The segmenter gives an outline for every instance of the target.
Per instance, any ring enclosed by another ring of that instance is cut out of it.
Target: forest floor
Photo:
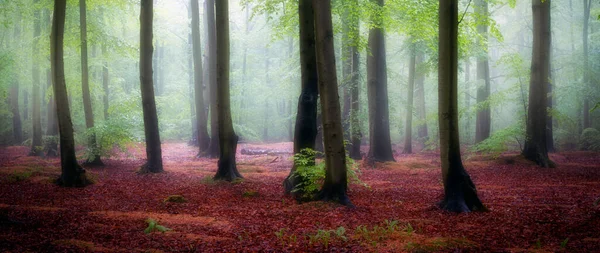
[[[483,213],[453,214],[442,211],[434,205],[442,196],[440,164],[437,153],[420,153],[412,155],[396,155],[397,162],[380,164],[375,168],[366,168],[362,163],[360,179],[369,186],[350,185],[349,197],[356,207],[352,209],[330,203],[319,202],[299,203],[283,194],[282,181],[288,175],[291,164],[290,156],[282,153],[275,155],[238,155],[238,168],[245,180],[234,183],[214,182],[211,178],[216,172],[216,159],[196,159],[196,149],[181,143],[163,143],[163,157],[166,173],[142,175],[136,173],[144,158],[143,146],[139,145],[120,157],[105,160],[106,167],[87,168],[88,174],[96,183],[84,188],[70,189],[56,186],[52,182],[60,173],[59,159],[28,157],[28,147],[0,147],[0,252],[209,252],[218,251],[233,252],[282,251],[305,252],[337,251],[366,252],[600,252],[600,207],[593,203],[600,197],[600,154],[584,152],[557,153],[550,156],[559,166],[553,169],[538,168],[513,154],[505,154],[496,159],[488,156],[465,155],[465,165],[477,186],[480,198],[490,211]],[[291,151],[291,143],[261,145],[239,144],[241,148]],[[149,217],[171,231],[145,233]],[[181,195],[188,201],[183,203],[164,202],[170,195]]]

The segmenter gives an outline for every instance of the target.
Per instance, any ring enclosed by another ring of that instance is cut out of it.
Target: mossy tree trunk
[[[458,53],[458,0],[439,0],[439,42],[438,85],[439,105],[438,109],[440,142],[440,150],[444,190],[444,198],[439,204],[440,208],[453,212],[459,212],[482,211],[486,210],[478,197],[475,186],[462,164],[460,150],[457,91]]]

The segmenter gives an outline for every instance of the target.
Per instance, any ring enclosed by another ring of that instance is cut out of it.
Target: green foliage
[[[156,231],[160,232],[164,232],[172,230],[162,225],[159,225],[157,221],[151,218],[149,218],[145,221],[147,222],[148,226],[144,231],[144,233],[148,234]]]
[[[474,152],[490,154],[497,158],[500,154],[513,148],[515,144],[521,145],[525,137],[524,125],[521,123],[517,123],[504,129],[494,132],[490,137],[483,141],[471,147],[469,151]]]
[[[131,129],[131,125],[124,121],[119,119],[109,119],[109,120],[101,122],[92,128],[88,129],[83,135],[78,135],[78,143],[85,143],[95,135],[97,146],[95,147],[89,146],[85,149],[84,156],[87,159],[93,159],[95,155],[99,155],[102,157],[110,157],[116,155],[118,151],[123,152],[127,152],[129,144],[131,144],[135,139],[130,130]]]
[[[404,233],[409,236],[413,234],[414,230],[410,223],[400,226],[398,220],[389,220],[385,219],[383,226],[375,225],[370,229],[365,225],[360,225],[355,228],[355,235],[373,246],[375,246],[380,242],[388,238],[393,234]]]
[[[567,238],[561,242],[560,247],[560,248],[564,250],[565,249],[566,249],[567,244],[569,240],[569,238]]]
[[[253,197],[258,196],[258,192],[253,190],[249,190],[245,191],[242,195],[246,198],[250,198]]]
[[[600,132],[597,130],[593,128],[586,128],[588,129],[584,129],[579,140],[579,149],[585,151],[600,151]]]
[[[26,170],[28,171],[24,171],[14,172],[9,175],[8,180],[10,182],[19,182],[24,181],[31,177],[33,175],[33,171],[32,171]]]
[[[592,112],[596,110],[596,109],[600,108],[600,102],[596,103],[596,105],[589,111]]]
[[[169,202],[172,203],[184,203],[188,201],[181,195],[172,195],[170,196],[169,196],[162,201],[165,203]]]
[[[334,230],[328,230],[320,229],[314,234],[309,234],[307,235],[309,242],[310,246],[311,245],[318,243],[322,244],[325,248],[328,248],[329,244],[334,240],[340,240],[344,242],[348,240],[348,239],[345,234],[346,233],[346,229],[342,226],[341,226]]]

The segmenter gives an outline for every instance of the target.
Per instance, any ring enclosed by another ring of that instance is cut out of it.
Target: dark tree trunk
[[[27,90],[25,90],[27,89],[23,90],[23,120],[28,121],[29,119],[29,94]],[[24,139],[27,139],[27,137],[24,137]]]
[[[50,91],[50,97],[47,106],[47,124],[46,135],[52,138],[47,138],[45,145],[46,155],[48,157],[58,157],[58,146],[57,139],[53,138],[58,136],[58,122],[56,110],[56,104],[53,92]],[[47,69],[47,87],[49,91],[52,86],[52,80],[53,76],[52,75],[51,70]]]
[[[584,90],[590,89],[591,81],[591,74],[589,60],[589,25],[591,6],[592,0],[583,0],[584,6],[584,14],[582,39],[583,41],[583,63],[584,73],[583,75],[584,79]],[[590,101],[589,97],[586,92],[584,96],[583,113],[583,129],[589,128],[593,125],[591,123],[590,110]]]
[[[350,130],[351,124],[350,116],[351,106],[351,89],[353,70],[352,44],[351,37],[352,30],[351,28],[350,11],[347,6],[343,17],[343,27],[342,50],[342,83],[341,87],[343,94],[343,102],[342,121],[342,125],[344,133],[344,140],[351,140],[351,134]]]
[[[319,76],[318,83],[318,87],[320,95],[321,109],[323,116],[323,130],[324,130],[326,174],[323,185],[318,195],[319,200],[334,201],[343,205],[352,206],[347,194],[347,169],[346,165],[341,113],[337,84],[335,54],[333,40],[333,29],[331,13],[331,5],[330,0],[313,0],[313,4],[315,20],[316,40],[317,67]]]
[[[299,41],[301,69],[301,93],[298,100],[297,114],[296,118],[294,136],[294,154],[298,154],[302,149],[315,149],[315,144],[317,133],[317,111],[318,89],[318,80],[316,60],[314,21],[314,11],[312,5],[311,0],[299,0],[299,13],[300,37]],[[294,165],[284,183],[285,192],[288,194],[292,193],[298,199],[306,193],[305,192],[297,191],[292,192],[297,184],[305,180],[294,173],[297,165]]]
[[[317,126],[317,134],[315,142],[315,150],[322,153],[324,152],[323,137],[322,118],[322,112],[318,111],[317,114],[317,120],[316,118]]]
[[[41,105],[40,92],[40,70],[39,65],[37,61],[33,61],[32,66],[32,97],[33,101],[32,110],[32,138],[31,149],[29,155],[34,156],[43,156],[42,138],[41,121],[41,114],[40,110]],[[37,41],[41,34],[41,22],[40,10],[34,10],[34,30],[32,46],[33,55],[36,56],[39,54],[38,41]],[[34,0],[34,4],[39,3],[39,0]]]
[[[207,150],[210,143],[210,137],[208,136],[207,125],[207,115],[205,114],[204,93],[202,58],[200,31],[200,27],[199,5],[198,0],[190,0],[190,4],[192,17],[191,21],[193,61],[194,70],[193,71],[195,102],[197,140],[199,147],[198,157],[202,157]]]
[[[478,43],[483,46],[481,54],[477,59],[477,78],[482,85],[479,86],[477,90],[477,102],[479,110],[477,111],[476,126],[476,136],[475,142],[478,143],[488,138],[490,134],[491,119],[490,108],[489,104],[486,103],[490,94],[490,80],[488,56],[488,27],[487,23],[477,25],[478,34],[484,39]],[[475,10],[480,17],[488,17],[488,2],[485,0],[477,0]],[[486,104],[481,107],[479,106]]]
[[[84,109],[86,126],[88,130],[94,128],[94,118],[91,99],[90,95],[89,84],[88,50],[87,43],[87,15],[86,0],[79,0],[80,12],[80,29],[81,51],[82,88],[82,92]],[[92,154],[85,163],[89,165],[103,165],[99,154],[99,150],[96,141],[96,136],[94,132],[89,137],[88,144]]]
[[[416,66],[416,46],[413,42],[411,46],[411,51],[409,67],[409,71],[408,92],[407,96],[406,117],[405,134],[403,154],[412,154],[412,122],[413,110],[414,90]]]
[[[13,84],[10,91],[10,98],[12,115],[13,131],[13,143],[17,145],[21,145],[23,141],[23,137],[21,116],[19,108],[19,77],[15,76]],[[18,17],[14,27],[13,34],[14,43],[20,43],[18,42],[20,35],[20,17]]]
[[[220,149],[219,145],[221,144],[219,132],[219,115],[220,111],[218,108],[218,90],[221,88],[217,85],[221,84],[217,80],[218,73],[217,72],[217,57],[218,59],[217,51],[218,45],[217,45],[215,17],[215,0],[208,0],[207,5],[208,9],[206,10],[207,22],[207,30],[208,36],[207,40],[208,44],[208,58],[209,62],[208,71],[209,89],[210,95],[211,139],[209,147],[207,152],[207,156],[213,158],[220,157]]]
[[[427,142],[428,136],[428,130],[426,120],[426,111],[425,96],[424,85],[425,75],[424,71],[420,70],[416,72],[415,85],[416,115],[419,123],[417,127],[418,135],[419,140],[424,144]],[[423,63],[424,59],[424,55],[420,50],[417,54],[417,66],[419,66]]]
[[[533,161],[541,167],[553,167],[554,163],[549,159],[548,155],[546,139],[547,100],[549,75],[550,68],[549,63],[549,59],[551,39],[551,21],[550,6],[551,0],[532,0],[533,20],[533,47],[531,67],[531,72],[529,92],[529,102],[527,122],[527,136],[522,154],[527,159]]]
[[[379,23],[375,23],[375,27],[370,29],[369,34],[369,47],[371,51],[368,55],[367,60],[368,99],[369,109],[370,149],[367,158],[370,162],[379,162],[394,161],[393,153],[391,145],[389,123],[389,112],[387,82],[387,74],[385,42],[383,24]],[[382,8],[384,5],[384,0],[372,0]]]
[[[68,101],[64,70],[63,52],[65,19],[66,9],[66,0],[54,0],[54,16],[52,24],[51,45],[51,66],[53,75],[54,95],[56,99],[57,107],[58,126],[60,135],[61,177],[56,181],[59,185],[67,187],[83,187],[90,183],[86,176],[85,171],[77,162],[75,154],[75,148],[73,134],[73,129]]]
[[[152,0],[141,0],[140,23],[141,26],[140,31],[140,87],[142,98],[142,106],[144,118],[144,126],[146,142],[147,163],[142,166],[140,172],[145,173],[158,173],[163,171],[163,164],[162,159],[158,120],[156,107],[152,72],[153,70],[152,62],[153,48],[153,7],[154,5]]]
[[[552,67],[552,52],[550,56],[549,71],[549,77],[547,83],[547,89],[548,93],[547,100],[547,106],[546,129],[546,140],[547,152],[551,153],[555,152],[555,149],[553,135],[553,118],[552,114],[553,106],[553,90]]]
[[[361,126],[359,119],[360,100],[359,99],[360,70],[359,59],[360,54],[358,50],[357,45],[353,45],[352,47],[353,68],[352,66],[353,71],[351,83],[351,102],[352,106],[351,111],[351,129],[352,137],[351,141],[352,145],[350,150],[349,155],[352,159],[358,160],[362,159],[361,148],[362,133]],[[355,20],[356,30],[354,33],[355,38],[359,37],[358,19]]]
[[[440,208],[453,212],[459,212],[482,211],[486,210],[478,197],[475,186],[462,164],[460,150],[457,91],[458,51],[458,0],[439,0],[439,61],[438,68],[439,120],[440,150],[444,190],[444,198],[439,204]]]
[[[471,64],[470,59],[468,56],[465,60],[465,90],[464,94],[465,104],[465,108],[467,108],[467,111],[471,106],[471,101],[470,86]],[[465,137],[463,137],[466,143],[470,143],[471,141],[470,135],[471,133],[470,127],[471,125],[471,116],[468,112],[465,116],[465,133],[462,135]]]
[[[219,146],[220,151],[219,154],[218,169],[214,179],[217,180],[233,181],[237,178],[242,178],[236,167],[236,153],[238,138],[234,131],[230,106],[230,80],[229,76],[230,64],[230,50],[229,27],[229,13],[228,0],[220,0],[215,3],[216,31],[217,85],[217,97]]]

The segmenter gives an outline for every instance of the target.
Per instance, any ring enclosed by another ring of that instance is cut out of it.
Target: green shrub
[[[87,146],[84,152],[84,159],[92,159],[97,155],[104,157],[110,157],[116,155],[118,151],[127,152],[128,144],[132,143],[135,139],[130,130],[133,126],[123,120],[115,119],[109,119],[109,120],[96,124],[93,128],[87,129],[83,135],[78,135],[77,142]],[[94,136],[95,134],[97,146],[93,147],[87,145],[89,139]]]
[[[145,221],[148,225],[148,226],[144,231],[144,233],[148,234],[154,232],[154,231],[163,232],[170,231],[171,229],[161,225],[159,225],[157,221],[151,218],[149,218]]]
[[[597,130],[593,128],[587,128],[582,132],[579,143],[579,149],[585,151],[600,151],[600,132]]]
[[[469,151],[474,152],[490,154],[497,158],[500,154],[511,149],[516,144],[520,147],[525,137],[524,125],[522,123],[518,123],[498,131],[494,132],[490,137],[474,146]]]

